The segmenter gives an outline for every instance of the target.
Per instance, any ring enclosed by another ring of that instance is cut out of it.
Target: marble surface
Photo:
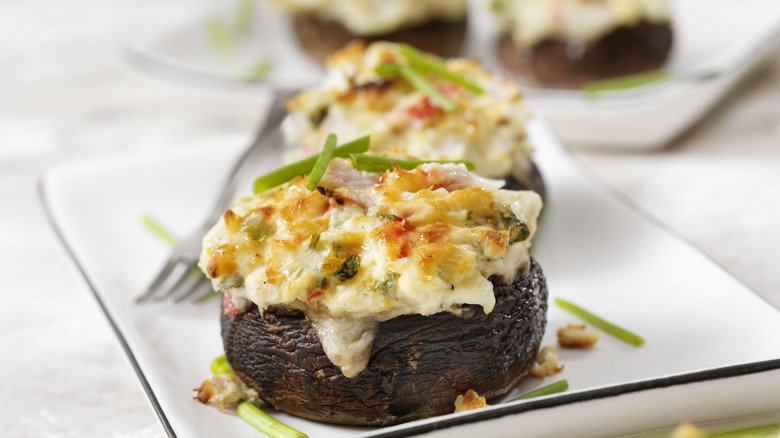
[[[71,0],[6,0],[0,3],[0,272],[5,305],[0,308],[0,373],[5,379],[0,390],[0,430],[8,437],[160,437],[165,436],[101,311],[60,250],[37,195],[39,173],[53,164],[147,150],[182,148],[206,140],[236,142],[254,129],[265,108],[266,97],[252,92],[206,90],[176,85],[130,71],[116,59],[113,41],[141,23],[174,17],[193,2],[178,0]],[[780,240],[780,53],[773,54],[743,81],[698,124],[664,150],[648,153],[574,151],[580,162],[607,185],[695,245],[776,306],[780,307],[780,272],[777,268]]]

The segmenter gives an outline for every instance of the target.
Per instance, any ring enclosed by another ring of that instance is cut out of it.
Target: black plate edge
[[[554,407],[580,402],[591,401],[645,391],[669,387],[748,375],[780,369],[780,359],[773,359],[764,361],[741,364],[675,375],[666,377],[640,381],[591,390],[587,390],[536,400],[514,405],[508,405],[499,409],[476,411],[472,415],[442,419],[433,423],[419,425],[415,427],[398,430],[392,430],[382,433],[371,434],[370,438],[396,438],[413,436],[470,423],[498,418],[505,416]]]

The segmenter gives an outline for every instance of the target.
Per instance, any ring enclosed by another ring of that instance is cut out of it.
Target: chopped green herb
[[[596,97],[601,93],[611,91],[616,91],[623,90],[645,86],[669,80],[673,76],[670,72],[658,70],[608,79],[586,83],[581,87],[586,96],[591,98]]]
[[[463,164],[470,172],[475,169],[473,163],[465,160],[414,160],[396,159],[363,154],[361,153],[352,153],[350,156],[354,168],[358,170],[370,172],[379,173],[386,171],[390,171],[394,170],[393,163],[405,170],[412,170],[422,164],[431,163],[448,164],[446,163]]]
[[[244,277],[239,274],[235,273],[221,280],[218,285],[218,290],[226,290],[243,287],[245,282]]]
[[[398,216],[390,213],[380,213],[376,215],[378,216],[377,217],[384,219],[390,219],[390,220],[398,218],[396,217]]]
[[[557,297],[554,301],[558,306],[585,321],[613,336],[623,341],[635,346],[640,346],[645,342],[643,338],[631,332],[606,321],[584,309],[572,303]]]
[[[499,210],[498,212],[502,227],[508,231],[509,235],[509,242],[511,243],[524,241],[528,239],[530,235],[530,231],[527,224],[519,220],[509,206],[505,206],[505,208]]]
[[[315,190],[321,179],[333,155],[337,142],[337,138],[335,134],[332,133],[327,136],[324,146],[315,163],[305,183],[306,187],[310,190]]]
[[[252,426],[261,432],[272,438],[309,438],[305,434],[290,427],[272,418],[265,413],[250,402],[242,402],[237,408],[237,415]]]
[[[319,288],[323,288],[327,287],[328,283],[328,281],[326,277],[323,277],[318,281],[317,286]]]
[[[266,238],[275,232],[275,228],[272,222],[266,217],[261,214],[253,214],[245,220],[240,230],[245,233],[250,240],[257,242],[263,241]]]
[[[234,374],[228,363],[225,355],[222,355],[213,360],[210,365],[210,369],[213,374]]]
[[[251,30],[253,24],[254,14],[254,0],[239,0],[234,11],[232,26],[233,32],[237,35],[243,37],[247,36]]]
[[[266,77],[268,73],[272,70],[274,65],[272,60],[268,58],[264,58],[242,72],[242,79],[246,82],[257,82],[261,80]]]
[[[390,270],[387,275],[385,280],[377,283],[376,288],[377,292],[383,295],[388,296],[392,296],[396,290],[399,274]]]
[[[568,381],[564,379],[546,386],[534,390],[512,399],[507,402],[511,402],[533,398],[562,392],[568,390],[569,386]]]
[[[384,64],[377,67],[374,71],[379,75],[385,77],[395,74],[399,74],[410,84],[415,88],[425,94],[443,110],[448,113],[452,113],[458,110],[457,104],[445,96],[432,84],[413,68],[407,65],[393,64]]]
[[[253,185],[253,191],[257,194],[282,184],[297,176],[308,173],[312,170],[319,156],[312,156],[291,164],[282,167],[256,178]],[[370,136],[364,136],[336,148],[333,152],[333,157],[348,157],[353,153],[360,153],[368,150],[370,142]]]
[[[329,111],[329,106],[326,105],[314,113],[309,116],[310,121],[315,128],[319,126],[327,115]]]
[[[148,230],[162,241],[169,245],[169,246],[174,247],[177,245],[177,240],[161,225],[149,215],[143,215],[141,219],[142,223]]]
[[[465,88],[475,93],[480,94],[485,91],[479,85],[462,76],[447,69],[444,63],[438,58],[432,57],[422,52],[407,44],[400,44],[399,49],[400,53],[406,58],[411,66],[419,71],[431,72],[450,82],[461,85]]]
[[[339,269],[334,275],[341,281],[345,281],[355,276],[359,270],[360,264],[360,258],[358,254],[354,254],[347,258]]]
[[[223,20],[217,16],[208,20],[206,24],[207,37],[212,48],[220,57],[227,59],[232,59],[234,55],[233,40]]]

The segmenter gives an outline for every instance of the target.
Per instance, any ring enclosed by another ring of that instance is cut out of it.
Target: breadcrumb
[[[590,349],[597,343],[601,336],[601,333],[597,331],[587,331],[585,325],[575,325],[569,324],[565,327],[559,328],[557,332],[558,342],[560,346],[567,348]]]
[[[474,390],[470,389],[464,395],[460,395],[456,398],[455,403],[455,413],[487,407],[487,405],[485,397],[479,396]]]
[[[543,378],[559,372],[563,369],[563,365],[559,365],[559,359],[556,347],[552,346],[546,346],[541,349],[537,355],[535,361],[530,370],[530,374],[536,377]]]
[[[216,407],[220,411],[227,409],[234,409],[243,401],[254,399],[258,398],[258,393],[254,390],[248,387],[235,376],[231,374],[217,374],[206,380],[202,383],[200,387],[194,390],[198,394],[193,398],[204,404]]]

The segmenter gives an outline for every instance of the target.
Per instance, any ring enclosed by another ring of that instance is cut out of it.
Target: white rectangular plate
[[[537,119],[530,126],[531,140],[538,151],[536,160],[547,181],[549,200],[536,246],[537,258],[546,272],[551,296],[568,299],[645,337],[646,343],[638,349],[605,335],[591,351],[559,350],[565,370],[547,379],[526,378],[509,397],[566,378],[572,386],[567,393],[507,404],[497,401],[490,408],[381,429],[342,427],[310,422],[268,409],[270,414],[313,437],[356,436],[398,437],[429,432],[431,436],[470,437],[478,430],[484,436],[514,436],[521,428],[524,436],[604,436],[634,433],[672,425],[684,420],[708,421],[780,408],[780,312],[681,239],[664,230],[592,182],[568,156],[543,122]],[[168,248],[141,226],[141,215],[150,214],[181,238],[196,228],[238,148],[216,144],[192,150],[70,164],[49,170],[41,180],[41,192],[47,212],[66,249],[109,318],[168,434],[180,437],[258,437],[257,432],[232,414],[223,414],[192,400],[192,390],[209,375],[208,363],[222,353],[219,324],[219,301],[175,305],[166,302],[138,305],[134,301],[166,259]],[[555,330],[578,320],[551,304],[544,345],[555,345]],[[278,165],[278,151],[273,148],[259,173]]]

